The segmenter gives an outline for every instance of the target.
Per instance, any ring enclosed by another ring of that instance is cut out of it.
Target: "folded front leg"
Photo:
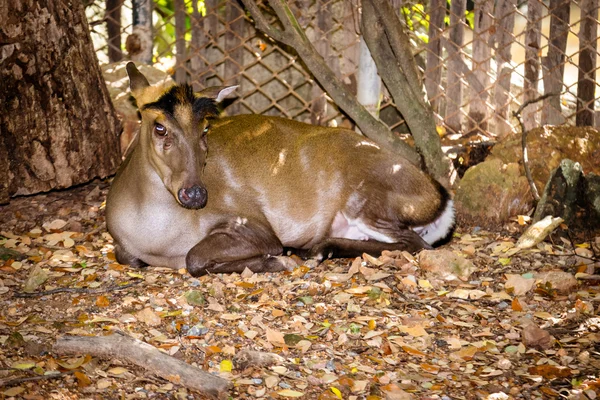
[[[242,272],[246,267],[255,272],[272,272],[292,269],[294,263],[290,260],[282,256],[283,246],[272,230],[262,225],[240,218],[224,222],[218,225],[201,241],[188,252],[186,259],[186,266],[189,273],[193,276],[199,276],[208,273],[225,273]]]
[[[423,249],[431,249],[432,247],[419,236],[416,232],[407,229],[396,232],[396,242],[388,243],[378,241],[370,239],[366,241],[356,240],[341,238],[328,238],[313,246],[310,250],[308,256],[320,260],[328,258],[345,258],[361,256],[364,252],[374,256],[379,256],[385,250],[396,250],[407,251],[411,253],[415,253]]]

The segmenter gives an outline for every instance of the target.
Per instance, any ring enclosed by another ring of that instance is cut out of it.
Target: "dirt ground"
[[[70,190],[14,199],[0,209],[0,396],[9,399],[204,399],[200,391],[186,387],[178,375],[156,373],[157,365],[134,364],[119,352],[100,357],[88,353],[64,354],[53,346],[65,336],[100,337],[119,331],[149,344],[165,354],[233,383],[232,390],[220,394],[222,398],[245,399],[487,399],[596,398],[600,392],[600,278],[598,274],[599,237],[573,244],[564,230],[528,250],[518,250],[514,244],[526,226],[515,221],[491,233],[476,228],[458,229],[452,241],[439,250],[415,256],[397,252],[374,258],[367,255],[355,260],[298,261],[299,267],[289,273],[216,275],[193,278],[185,272],[156,268],[135,269],[115,262],[111,237],[105,230],[103,204],[110,183],[99,181]],[[278,355],[270,365],[240,364],[238,356],[248,349]]]

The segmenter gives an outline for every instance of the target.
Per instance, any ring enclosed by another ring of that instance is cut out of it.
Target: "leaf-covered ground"
[[[515,242],[525,227],[515,222],[500,232],[460,231],[444,249],[414,257],[400,253],[388,253],[377,259],[367,256],[354,260],[332,260],[319,264],[298,261],[300,266],[291,273],[215,275],[194,279],[185,272],[154,268],[140,270],[115,263],[111,236],[106,232],[102,206],[109,183],[97,182],[71,190],[15,199],[0,210],[0,395],[6,398],[40,399],[203,398],[199,393],[184,387],[172,376],[156,376],[141,367],[123,361],[118,354],[108,359],[79,354],[65,356],[52,351],[57,339],[66,335],[105,336],[118,329],[172,356],[232,382],[231,398],[380,399],[576,398],[593,400],[600,392],[600,281],[594,274],[594,254],[599,254],[600,237],[575,249],[568,240],[547,241],[527,250],[516,251]],[[236,354],[249,349],[283,356],[275,364],[263,367],[236,363]]]

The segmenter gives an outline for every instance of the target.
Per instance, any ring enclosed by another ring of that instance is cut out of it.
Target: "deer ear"
[[[138,70],[133,62],[128,62],[126,66],[126,70],[128,74],[130,81],[130,88],[134,96],[137,97],[137,93],[146,88],[150,86],[149,82],[143,74]]]
[[[240,86],[236,85],[234,86],[215,86],[206,88],[201,91],[196,93],[197,96],[210,98],[215,100],[218,103],[222,101],[232,92]]]

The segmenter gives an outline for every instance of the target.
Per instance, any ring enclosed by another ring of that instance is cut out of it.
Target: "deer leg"
[[[224,222],[218,225],[201,241],[190,250],[186,257],[186,266],[189,273],[193,276],[199,276],[208,273],[225,273],[242,272],[246,267],[255,272],[273,272],[292,269],[296,264],[290,259],[282,256],[283,248],[282,244],[271,230],[259,224],[250,222],[244,219],[238,218],[237,220]]]
[[[328,238],[312,247],[308,253],[309,257],[321,260],[328,258],[345,258],[361,256],[364,252],[374,256],[378,256],[385,250],[396,250],[407,251],[411,253],[415,253],[423,249],[432,249],[432,247],[426,242],[414,231],[407,229],[396,233],[397,242],[388,243],[377,241],[372,239],[365,241],[340,238]]]

